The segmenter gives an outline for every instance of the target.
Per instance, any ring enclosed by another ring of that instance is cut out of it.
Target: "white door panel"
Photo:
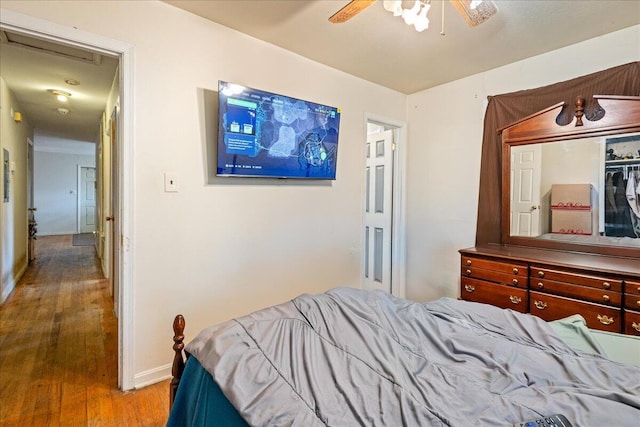
[[[539,144],[516,146],[511,148],[511,167],[510,174],[511,178],[510,199],[510,235],[515,236],[540,236],[540,209],[541,153]]]
[[[391,293],[391,280],[392,216],[393,160],[393,131],[390,130],[368,136],[365,176],[365,205],[364,284],[365,289],[381,289]]]
[[[95,168],[91,167],[80,167],[80,176],[79,213],[80,222],[79,225],[79,231],[82,233],[94,232],[96,229],[96,220],[95,216],[96,212],[96,177]]]

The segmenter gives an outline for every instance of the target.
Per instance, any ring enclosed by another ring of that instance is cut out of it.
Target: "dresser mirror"
[[[502,166],[502,243],[506,244],[627,256],[640,256],[640,97],[615,97],[595,96],[601,111],[599,120],[590,121],[583,117],[585,101],[580,98],[576,101],[576,113],[572,123],[561,127],[555,121],[565,104],[558,104],[501,129],[503,145]]]

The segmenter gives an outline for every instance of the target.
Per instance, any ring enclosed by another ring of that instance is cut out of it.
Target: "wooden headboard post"
[[[174,358],[172,366],[172,378],[170,384],[170,409],[173,405],[177,390],[185,367],[185,363],[183,355],[184,343],[184,338],[185,319],[180,313],[174,318],[173,327],[174,334],[173,341]]]

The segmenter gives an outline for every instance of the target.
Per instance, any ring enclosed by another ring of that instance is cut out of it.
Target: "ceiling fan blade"
[[[343,23],[349,20],[374,3],[375,0],[353,0],[329,18],[329,21],[333,23]]]
[[[484,22],[497,13],[497,7],[493,1],[486,0],[481,3],[474,9],[470,8],[471,0],[450,0],[450,2],[470,27],[474,27]]]

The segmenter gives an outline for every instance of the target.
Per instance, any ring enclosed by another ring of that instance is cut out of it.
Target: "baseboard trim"
[[[134,388],[137,389],[141,388],[166,380],[171,378],[171,372],[172,364],[170,363],[165,365],[145,371],[139,373],[134,375]]]
[[[2,292],[1,299],[0,303],[4,303],[15,289],[16,285],[25,273],[28,267],[28,263],[26,261],[18,272],[18,274],[14,277],[9,277],[5,287],[3,287]]]

